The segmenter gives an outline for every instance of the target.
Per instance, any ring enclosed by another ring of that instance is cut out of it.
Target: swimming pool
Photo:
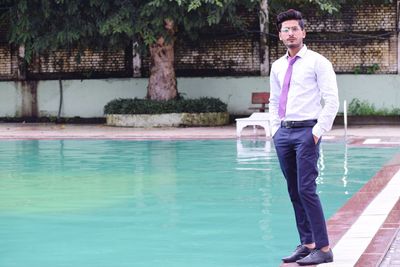
[[[277,266],[283,253],[291,251],[298,241],[291,207],[273,148],[266,141],[207,140],[183,141],[43,140],[28,140],[24,141],[1,141],[0,147],[0,266],[39,267],[72,266],[76,267],[99,266],[168,266],[172,267],[187,266]],[[331,215],[381,168],[399,150],[394,148],[375,148],[347,147],[342,143],[322,143],[321,150],[319,189],[327,218]]]

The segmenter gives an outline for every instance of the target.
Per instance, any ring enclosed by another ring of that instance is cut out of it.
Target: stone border
[[[400,154],[396,154],[394,158],[387,163],[356,193],[352,197],[327,221],[327,225],[330,242],[335,254],[335,246],[361,215],[363,212],[374,199],[386,186],[400,169]],[[385,240],[381,240],[380,245],[383,246],[379,249],[373,249],[376,240],[371,241],[366,251],[361,255],[356,264],[355,267],[374,266],[378,266],[390,245],[390,241],[394,239],[394,232],[393,231],[386,233]],[[280,267],[291,267],[298,266],[296,263],[282,263]],[[340,266],[335,260],[332,264],[327,264],[327,266]],[[394,206],[391,212],[395,212],[397,206]],[[371,252],[378,255],[370,256]],[[387,219],[384,224],[385,226],[388,221]],[[317,265],[310,265],[310,267],[314,267]],[[364,265],[367,261],[369,265]],[[378,235],[382,233],[378,231]]]
[[[217,112],[211,113],[179,113],[157,114],[106,114],[106,124],[110,126],[131,127],[147,128],[160,127],[168,127],[191,126],[220,126],[225,125],[229,123],[229,113],[225,112]]]

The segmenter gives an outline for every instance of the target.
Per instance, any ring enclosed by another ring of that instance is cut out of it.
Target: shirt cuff
[[[318,125],[318,122],[313,128],[312,130],[312,134],[318,138],[319,139],[324,133],[323,129]]]

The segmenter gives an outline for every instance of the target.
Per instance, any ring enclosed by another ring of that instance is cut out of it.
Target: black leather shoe
[[[310,265],[314,265],[318,264],[325,263],[333,262],[333,254],[331,248],[328,252],[324,252],[318,249],[315,249],[307,256],[302,259],[296,261],[296,263],[300,265],[301,266]]]
[[[284,263],[288,263],[295,262],[305,257],[311,253],[312,251],[312,250],[303,245],[299,245],[290,256],[289,256],[282,258],[282,260]]]

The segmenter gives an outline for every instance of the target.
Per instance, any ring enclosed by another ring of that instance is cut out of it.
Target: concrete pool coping
[[[356,230],[362,230],[356,222],[368,207],[384,190],[387,185],[396,177],[396,172],[400,177],[400,155],[397,155],[392,161],[387,164],[356,194],[333,216],[328,221],[328,229],[335,254],[335,265],[327,264],[323,266],[378,266],[383,260],[388,258],[387,253],[391,245],[398,246],[393,249],[400,249],[400,243],[392,242],[399,235],[400,223],[400,202],[398,198],[384,214],[378,214],[383,223],[378,222],[378,227],[368,232],[368,243],[356,260],[352,259],[346,262],[346,255],[340,253],[336,255],[336,250],[341,250],[336,246],[340,241],[355,225]],[[102,125],[42,124],[18,123],[0,123],[0,140],[32,139],[36,140],[47,139],[117,139],[140,140],[209,139],[231,139],[236,138],[236,130],[234,125],[215,127],[165,128],[153,128],[149,129],[139,128],[121,128]],[[356,126],[347,128],[347,145],[352,146],[365,146],[372,147],[377,146],[400,147],[400,126],[380,126]],[[345,132],[342,127],[334,127],[334,129],[325,135],[325,140],[345,140],[344,136]],[[255,134],[252,129],[246,128],[242,133],[242,139],[252,138],[265,139],[264,131],[260,128]],[[357,245],[357,238],[351,241],[355,251],[360,249]],[[299,266],[296,264],[282,264],[282,266]],[[359,235],[359,241],[363,239]],[[399,255],[396,260],[400,260]]]
[[[334,264],[328,264],[325,266],[379,266],[391,244],[399,228],[400,216],[399,186],[400,188],[400,155],[398,155],[389,162],[373,177],[333,216],[328,221],[328,229],[337,259]]]
[[[397,155],[389,162],[373,177],[343,206],[328,220],[327,225],[331,243],[334,252],[335,260],[332,264],[326,264],[322,266],[332,266],[339,267],[356,266],[360,267],[373,266],[380,266],[394,240],[399,233],[400,225],[400,204],[398,187],[400,184],[400,155]],[[283,264],[280,266],[299,266],[295,264]],[[392,198],[390,203],[386,202],[388,198]],[[366,212],[371,206],[373,210]],[[388,204],[390,207],[383,207]]]
[[[115,127],[98,124],[62,124],[40,123],[0,123],[0,139],[86,139],[136,139],[141,140],[148,139],[227,139],[236,138],[236,130],[234,125],[215,127],[198,127],[176,128],[143,128]],[[349,127],[347,131],[347,136],[353,143],[362,142],[366,138],[381,139],[380,145],[400,145],[400,125],[392,126],[359,126]],[[242,138],[265,138],[264,129],[258,129],[255,136],[251,127],[246,127],[242,133]],[[343,127],[335,127],[324,136],[326,137],[340,139],[344,139],[344,131]]]

